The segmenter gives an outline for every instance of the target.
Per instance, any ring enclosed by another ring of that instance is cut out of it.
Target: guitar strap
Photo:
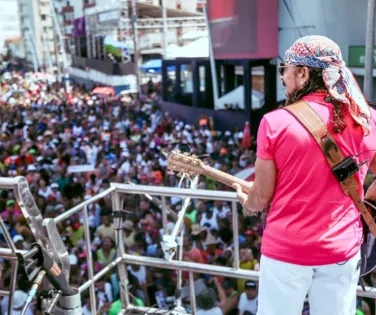
[[[284,108],[291,113],[313,136],[323,152],[330,167],[332,169],[345,159],[341,151],[327,127],[325,123],[321,119],[321,118],[307,102],[303,101],[299,101]],[[351,197],[369,228],[370,232],[376,237],[376,224],[372,216],[363,202],[357,191],[358,184],[353,174],[343,181],[338,181],[346,195]]]

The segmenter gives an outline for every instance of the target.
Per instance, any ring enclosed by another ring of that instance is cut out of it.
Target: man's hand
[[[248,194],[243,192],[238,184],[235,183],[231,186],[236,189],[239,200],[245,210],[251,215],[263,210],[269,206],[273,198],[275,190],[277,178],[277,169],[274,160],[268,160],[260,158],[257,158],[255,164],[255,178],[254,182],[249,182]]]
[[[239,201],[243,207],[245,207],[244,206],[248,199],[248,195],[242,191],[242,189],[240,185],[236,183],[232,184],[232,186],[235,190],[236,190]]]
[[[259,210],[254,211],[247,207],[248,199],[248,195],[245,193],[243,191],[240,185],[235,183],[231,186],[235,189],[236,189],[238,199],[241,204],[243,208],[243,214],[246,215],[255,215],[258,211]]]

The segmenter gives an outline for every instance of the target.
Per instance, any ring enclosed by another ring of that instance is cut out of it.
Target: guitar
[[[209,166],[202,161],[196,156],[188,153],[182,153],[178,150],[172,152],[167,156],[168,163],[167,167],[169,170],[177,173],[177,176],[181,177],[183,174],[187,174],[191,176],[202,175],[208,176],[228,186],[232,186],[233,182],[239,184],[244,192],[248,194],[248,189],[249,183],[246,181],[233,176]]]
[[[204,175],[212,178],[228,186],[232,186],[233,183],[238,183],[246,194],[248,191],[248,182],[218,170],[206,164],[196,156],[188,153],[182,153],[177,150],[172,152],[167,156],[168,163],[167,168],[171,171],[176,172],[180,178],[183,174],[187,174],[191,176]],[[362,217],[361,217],[363,224],[364,235],[365,241],[362,246],[363,248],[362,259],[364,264],[361,269],[361,276],[367,275],[376,268],[376,241],[374,241],[372,233],[369,232],[368,225],[364,222]],[[374,204],[368,201],[365,201],[366,206],[371,213],[373,217],[376,217],[376,208]]]

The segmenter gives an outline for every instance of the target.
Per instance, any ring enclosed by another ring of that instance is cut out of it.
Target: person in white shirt
[[[239,315],[256,315],[257,311],[258,303],[258,295],[257,286],[255,281],[250,280],[245,283],[245,287],[244,291],[240,296],[238,305]]]
[[[220,307],[216,305],[217,303],[216,298],[216,294],[214,290],[210,288],[205,288],[207,289],[202,290],[196,299],[198,309],[196,313],[196,315],[223,315],[223,313]]]
[[[217,216],[213,209],[213,207],[209,205],[208,207],[207,205],[206,211],[202,214],[200,222],[200,226],[203,227],[207,226],[210,230],[212,229],[219,230],[219,224],[218,226]]]
[[[43,179],[39,179],[39,186],[38,195],[39,195],[46,199],[51,195],[53,194],[53,192],[50,186],[47,186],[45,181]]]

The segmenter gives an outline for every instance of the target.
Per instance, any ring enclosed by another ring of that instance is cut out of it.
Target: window
[[[93,0],[84,0],[84,6],[87,5],[95,5],[96,3],[95,2],[97,1]]]
[[[14,30],[14,27],[5,25],[5,26],[2,27],[2,31],[5,32],[11,31]]]
[[[41,20],[44,21],[46,20],[46,15],[44,14],[41,15]]]
[[[64,17],[64,21],[73,21],[74,17],[74,13],[72,12],[65,12],[63,16]]]

